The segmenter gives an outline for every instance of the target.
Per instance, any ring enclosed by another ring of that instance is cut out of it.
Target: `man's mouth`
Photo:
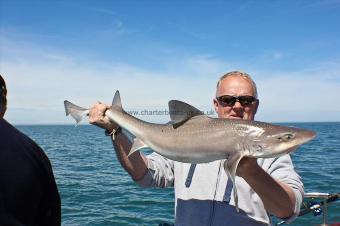
[[[230,115],[229,118],[232,119],[243,119],[243,117],[235,115]]]

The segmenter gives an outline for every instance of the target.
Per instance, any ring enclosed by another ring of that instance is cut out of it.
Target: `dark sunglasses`
[[[216,98],[219,103],[223,106],[226,106],[233,107],[237,100],[243,107],[246,107],[250,105],[256,101],[258,100],[255,97],[251,96],[238,96],[224,95]]]

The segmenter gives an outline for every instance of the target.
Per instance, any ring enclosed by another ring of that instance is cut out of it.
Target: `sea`
[[[86,125],[77,127],[70,125],[20,125],[16,127],[37,142],[45,151],[51,161],[62,202],[62,225],[69,226],[95,226],[116,225],[120,226],[131,225],[157,225],[174,222],[174,193],[172,188],[161,189],[151,188],[139,188],[122,168],[118,161],[110,139],[104,135],[104,131],[94,126]],[[302,146],[292,154],[292,157],[296,170],[302,177],[306,192],[340,193],[340,122],[330,122],[316,123],[282,123],[281,124],[314,130],[318,133],[316,138],[310,142]],[[296,219],[289,225],[299,226],[316,225],[322,223],[322,215],[314,216],[312,212]],[[328,222],[340,222],[340,201],[328,205]],[[280,219],[273,218],[273,222],[278,223]]]

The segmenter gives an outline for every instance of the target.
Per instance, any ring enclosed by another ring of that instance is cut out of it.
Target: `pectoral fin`
[[[241,154],[233,154],[235,155],[231,155],[224,163],[224,168],[230,180],[231,178],[233,185],[233,194],[235,205],[237,212],[239,212],[238,203],[238,198],[236,185],[235,181],[236,173],[237,168],[240,161],[244,156]]]
[[[135,152],[143,148],[149,147],[143,143],[144,142],[139,139],[140,138],[135,138],[133,142],[133,144],[128,155],[128,157]]]

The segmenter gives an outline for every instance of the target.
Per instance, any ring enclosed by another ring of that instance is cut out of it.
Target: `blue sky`
[[[28,1],[0,0],[0,72],[8,83],[9,103],[6,119],[15,124],[56,124],[73,123],[71,119],[64,117],[63,100],[68,99],[86,107],[97,101],[110,103],[115,90],[120,90],[123,104],[127,110],[166,110],[169,99],[181,99],[205,111],[211,110],[216,80],[223,74],[232,70],[241,70],[250,73],[258,84],[260,103],[257,120],[272,122],[301,121],[340,121],[340,107],[337,100],[340,96],[340,0],[299,1],[221,1],[217,0],[179,1],[139,1],[135,0],[95,1]],[[155,116],[139,116],[147,121],[168,121],[168,116]]]

